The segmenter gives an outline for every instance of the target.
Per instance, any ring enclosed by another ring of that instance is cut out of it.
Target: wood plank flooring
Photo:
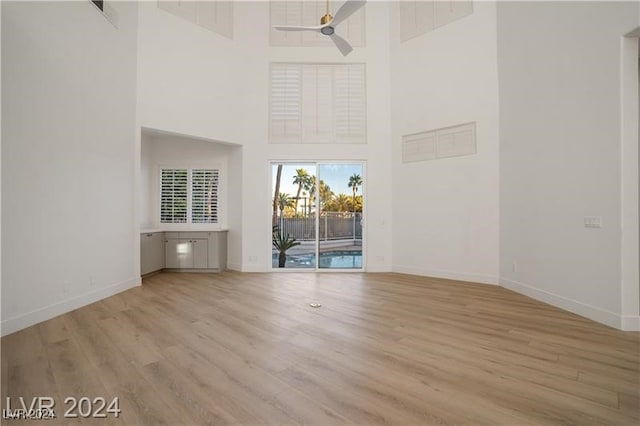
[[[640,423],[640,333],[620,332],[498,287],[398,274],[253,274],[226,272],[219,274],[163,273],[146,279],[142,286],[2,338],[2,400],[43,396],[55,397],[57,419],[38,424],[247,424],[367,424],[421,425],[426,424],[600,424],[623,425]],[[63,419],[65,396],[120,398],[121,417]],[[308,307],[313,301],[323,304],[319,309]]]

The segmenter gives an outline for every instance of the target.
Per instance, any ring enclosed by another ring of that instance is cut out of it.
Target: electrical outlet
[[[258,262],[257,261],[257,256],[251,255],[248,257],[248,261],[252,263]]]
[[[515,273],[517,272],[517,264],[518,263],[514,262],[512,264],[512,272]]]
[[[376,256],[376,262],[381,263],[383,263],[385,259],[384,256]]]

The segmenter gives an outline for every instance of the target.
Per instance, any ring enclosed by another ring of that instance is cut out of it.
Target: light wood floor
[[[94,424],[346,424],[621,424],[637,424],[640,420],[639,333],[620,332],[497,287],[394,274],[246,274],[227,272],[220,274],[163,273],[147,279],[142,286],[11,335],[2,339],[2,397],[54,396],[61,416],[63,399],[68,396],[120,397],[121,418],[93,420]],[[38,424],[69,424],[69,420],[60,418]],[[308,307],[311,302],[323,303],[320,309]]]

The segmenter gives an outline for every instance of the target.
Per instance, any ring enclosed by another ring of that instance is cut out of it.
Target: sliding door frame
[[[272,180],[274,166],[281,165],[306,165],[315,167],[315,174],[317,181],[315,197],[316,203],[320,202],[319,191],[320,187],[319,182],[319,170],[321,165],[346,165],[350,164],[362,166],[362,175],[363,185],[359,189],[362,200],[362,217],[361,221],[362,231],[362,244],[361,248],[362,256],[362,263],[361,268],[319,268],[320,242],[319,235],[320,219],[320,210],[319,205],[315,205],[315,257],[316,261],[315,268],[274,268],[272,262],[272,244],[269,245],[268,260],[269,258],[268,271],[275,272],[293,273],[300,272],[348,272],[355,273],[366,272],[367,259],[366,252],[366,242],[368,238],[367,227],[367,206],[368,204],[366,200],[367,164],[366,160],[359,159],[347,160],[330,160],[325,159],[321,160],[300,159],[296,160],[289,159],[285,160],[270,159],[269,162],[269,173],[270,177],[267,181],[270,201],[268,217],[272,218],[273,210],[272,197],[273,186],[274,182]]]

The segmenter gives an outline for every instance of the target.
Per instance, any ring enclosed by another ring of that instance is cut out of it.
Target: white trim
[[[621,37],[621,44],[620,104],[621,110],[620,179],[621,195],[621,256],[620,260],[621,276],[621,313],[624,318],[632,318],[640,315],[640,292],[639,249],[638,162],[639,92],[638,55],[639,39],[635,37]],[[640,33],[640,27],[635,30]]]
[[[101,300],[132,288],[141,285],[141,278],[137,277],[105,287],[100,289],[76,296],[12,318],[7,319],[2,321],[2,336],[4,336],[71,311]]]
[[[366,272],[369,273],[388,273],[392,272],[392,268],[390,265],[386,264],[383,264],[379,265],[368,265],[367,268]]]
[[[2,195],[1,197],[2,180],[1,175],[2,177],[2,161],[0,161],[0,337],[2,334],[2,324],[1,320],[2,316],[2,252],[2,243],[1,245],[2,237],[1,238],[2,231]],[[2,92],[2,53],[1,55],[2,48],[0,42],[0,95]],[[2,25],[2,6],[0,3],[0,34],[2,33],[1,29]],[[0,102],[0,129],[2,129],[2,102]],[[0,130],[0,154],[2,151],[2,133]]]
[[[250,265],[246,264],[243,264],[239,270],[240,272],[249,273],[260,273],[269,272],[262,265],[254,264]]]
[[[242,271],[242,264],[236,263],[229,263],[228,261],[227,266],[227,268],[225,269],[233,271],[240,272]]]
[[[467,273],[463,273],[455,271],[439,270],[433,270],[411,266],[393,265],[391,269],[393,272],[430,277],[447,279],[492,285],[498,285],[498,277],[490,275]]]
[[[507,279],[501,277],[500,283],[503,287],[513,291],[530,297],[542,302],[544,302],[559,308],[576,314],[617,329],[622,329],[623,318],[618,314],[562,296],[535,288],[530,285]]]
[[[623,316],[621,319],[621,330],[626,331],[640,331],[640,316]]]

